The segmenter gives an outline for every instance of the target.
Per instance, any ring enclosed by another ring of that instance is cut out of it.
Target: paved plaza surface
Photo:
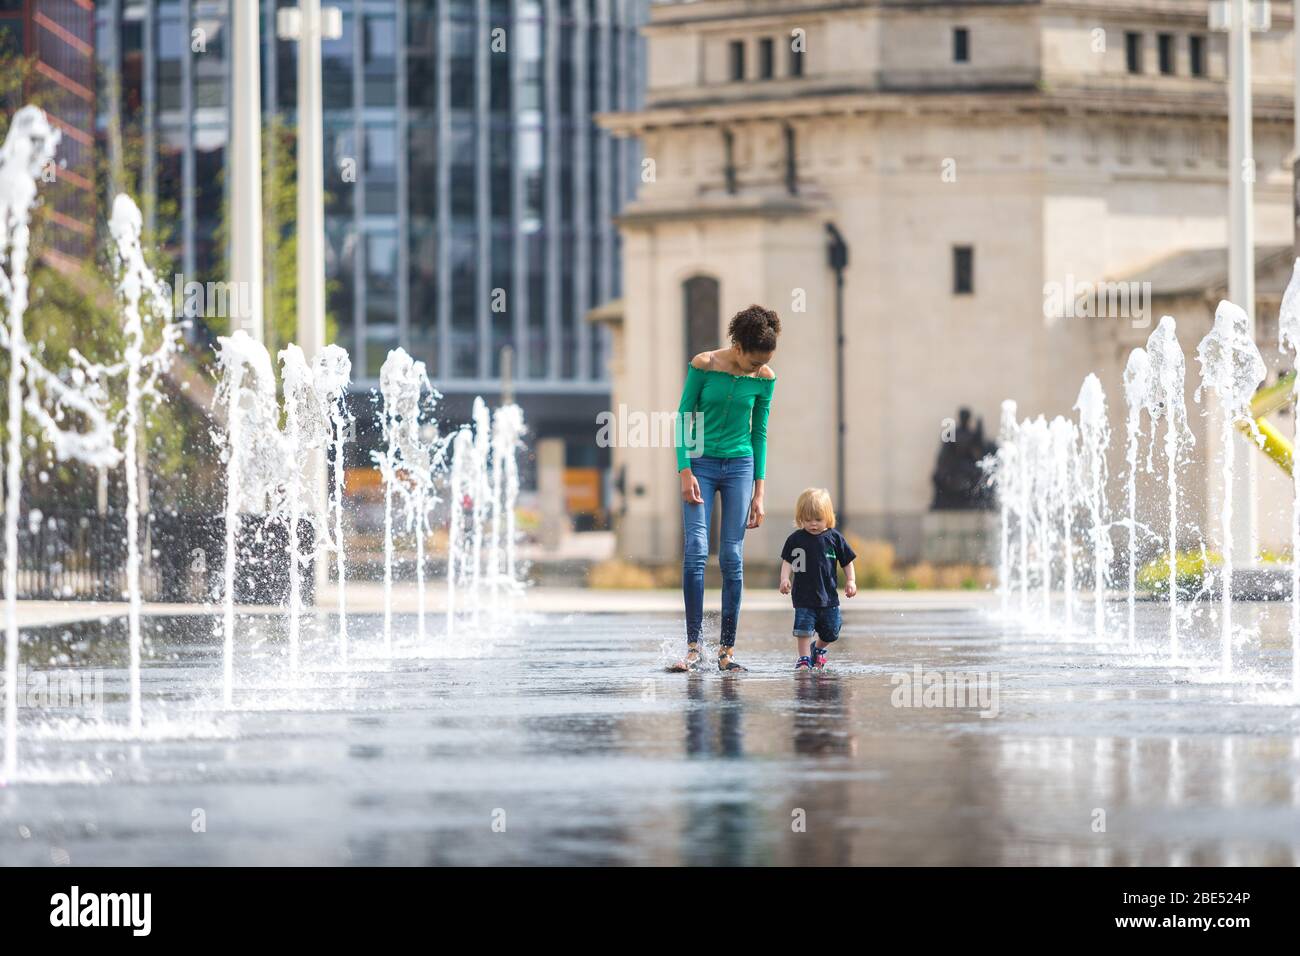
[[[80,676],[83,708],[22,707],[19,775],[0,794],[0,864],[589,864],[1295,864],[1300,856],[1300,713],[1287,685],[1289,654],[1284,605],[1238,606],[1253,634],[1232,680],[1216,674],[1213,620],[1198,619],[1178,663],[1163,657],[1164,609],[1139,605],[1140,648],[999,625],[988,595],[867,593],[845,603],[845,630],[824,674],[795,674],[786,597],[748,593],[739,644],[745,675],[669,674],[664,667],[682,649],[677,592],[533,592],[509,619],[462,619],[448,638],[443,614],[429,613],[422,642],[413,613],[395,614],[391,658],[363,587],[349,617],[350,661],[340,666],[336,616],[323,613],[308,621],[300,673],[289,675],[283,613],[248,612],[239,618],[232,710],[222,707],[220,619],[208,613],[152,613],[146,620],[143,735],[133,740],[126,729],[125,626],[117,617],[25,629],[24,660],[57,680]]]

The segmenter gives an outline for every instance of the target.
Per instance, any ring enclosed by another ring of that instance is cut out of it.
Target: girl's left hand
[[[761,496],[756,496],[751,500],[746,527],[748,529],[753,529],[757,528],[762,524],[765,514],[763,499]]]

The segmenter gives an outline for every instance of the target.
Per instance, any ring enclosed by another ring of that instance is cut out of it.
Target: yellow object
[[[1266,419],[1256,419],[1256,425],[1264,438],[1264,443],[1261,449],[1264,453],[1289,475],[1292,475],[1293,459],[1294,453],[1292,443],[1284,436],[1278,430],[1273,424]],[[1252,433],[1249,425],[1242,423],[1237,427],[1253,442],[1257,444],[1255,437]]]
[[[1295,371],[1281,377],[1272,385],[1259,389],[1251,400],[1251,412],[1255,419],[1255,424],[1264,440],[1261,450],[1290,476],[1292,474],[1294,454],[1293,444],[1265,417],[1273,412],[1283,408],[1294,400]],[[1241,423],[1237,426],[1252,442],[1259,444],[1248,423]]]
[[[1254,418],[1259,419],[1290,404],[1293,398],[1293,390],[1296,372],[1291,372],[1280,377],[1278,381],[1271,385],[1260,388],[1253,397],[1251,403],[1251,413]]]

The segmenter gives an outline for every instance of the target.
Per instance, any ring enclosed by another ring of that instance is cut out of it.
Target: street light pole
[[[1292,192],[1293,206],[1293,255],[1300,259],[1300,0],[1293,0],[1293,71],[1294,75],[1293,96],[1293,186]]]
[[[1248,317],[1250,334],[1254,339],[1255,321],[1255,288],[1253,187],[1256,173],[1253,151],[1253,117],[1251,55],[1252,32],[1267,32],[1271,17],[1268,0],[1218,0],[1210,6],[1210,28],[1228,33],[1229,137],[1229,199],[1228,222],[1229,272],[1228,299],[1243,309]],[[1233,496],[1233,561],[1239,566],[1254,564],[1258,557],[1257,459],[1254,454],[1237,455],[1240,465],[1231,487],[1224,487],[1223,494]],[[1231,428],[1231,423],[1223,420],[1218,427]]]
[[[298,41],[297,94],[297,287],[296,291],[297,341],[309,362],[314,362],[326,345],[325,311],[323,125],[321,39],[341,37],[341,13],[336,7],[321,8],[320,0],[299,0],[299,7],[278,10],[277,31],[279,38]],[[308,482],[319,502],[328,500],[327,475],[324,449],[313,450],[308,466]],[[315,581],[318,594],[328,585],[328,569],[325,561],[315,561]],[[343,468],[343,462],[336,461],[335,468]]]
[[[341,15],[337,8],[322,8],[319,0],[299,0],[298,8],[283,8],[278,13],[277,32],[280,38],[298,40],[297,86],[297,341],[310,362],[325,345],[324,179],[321,38],[338,38],[341,34]]]
[[[839,513],[839,525],[846,528],[848,524],[848,504],[846,498],[846,431],[844,355],[845,345],[844,316],[844,278],[849,256],[848,246],[842,235],[833,223],[826,223],[826,230],[828,238],[827,253],[828,266],[835,274],[836,427],[836,508]]]
[[[230,4],[232,91],[230,149],[230,278],[234,304],[247,304],[247,314],[231,316],[233,331],[236,320],[257,341],[264,341],[262,294],[263,290],[260,57],[259,4],[247,2]]]

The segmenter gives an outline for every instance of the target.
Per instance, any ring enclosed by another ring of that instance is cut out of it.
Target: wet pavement
[[[1295,864],[1300,861],[1300,711],[1289,689],[1290,649],[1285,604],[1238,606],[1245,627],[1238,672],[1229,681],[1215,671],[1217,628],[1207,607],[1187,623],[1187,658],[1171,665],[1162,655],[1164,609],[1143,603],[1139,649],[1002,627],[980,608],[947,604],[846,604],[845,628],[825,674],[794,674],[789,611],[746,611],[739,648],[747,675],[669,674],[663,668],[680,649],[678,615],[646,613],[531,614],[474,638],[413,643],[414,617],[397,617],[398,655],[382,659],[379,616],[351,617],[352,667],[338,668],[332,619],[314,624],[297,681],[288,679],[282,618],[267,614],[241,619],[233,712],[221,709],[219,622],[202,617],[152,619],[143,681],[146,727],[139,741],[126,735],[125,628],[118,619],[26,631],[23,662],[42,661],[41,673],[26,671],[19,778],[0,790],[0,864],[665,864]]]

